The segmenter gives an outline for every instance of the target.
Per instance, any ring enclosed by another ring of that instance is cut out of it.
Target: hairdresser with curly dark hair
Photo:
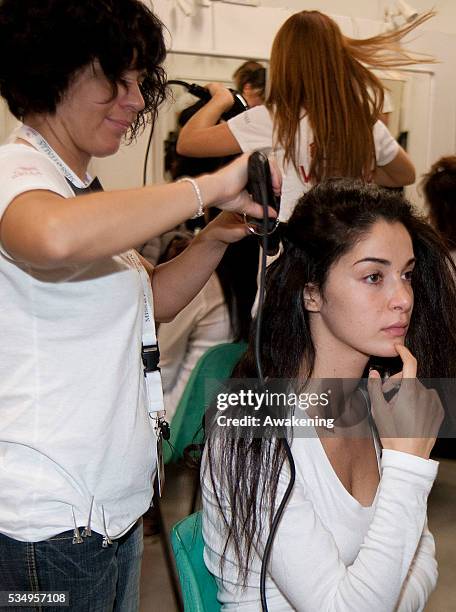
[[[139,0],[5,0],[0,3],[0,92],[14,115],[24,123],[0,150],[0,282],[2,354],[0,358],[1,398],[0,452],[0,587],[8,591],[69,591],[71,610],[137,610],[142,542],[141,516],[150,505],[157,455],[157,436],[162,397],[158,371],[153,361],[155,338],[153,320],[170,321],[200,290],[218,264],[228,244],[244,237],[248,231],[233,213],[225,212],[205,228],[182,255],[155,270],[132,249],[210,206],[261,216],[261,207],[251,202],[243,188],[247,177],[245,156],[216,174],[176,184],[100,194],[86,171],[91,158],[113,155],[126,135],[134,136],[147,120],[154,119],[166,92],[162,23]],[[144,377],[141,346],[152,346],[144,358],[151,371]]]

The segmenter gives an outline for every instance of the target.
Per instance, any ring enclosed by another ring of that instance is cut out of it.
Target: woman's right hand
[[[388,379],[383,385],[379,374],[376,370],[369,372],[368,389],[371,401],[373,418],[376,424],[383,448],[409,453],[428,459],[444,417],[444,411],[438,393],[434,390],[425,388],[416,377],[417,369],[417,361],[408,349],[402,345],[396,345],[396,349],[403,362],[403,367],[402,371]],[[384,395],[395,388],[399,389],[389,401],[385,399]]]
[[[197,181],[211,181],[216,188],[218,193],[217,197],[213,200],[211,205],[225,211],[232,212],[245,213],[256,218],[262,218],[263,214],[263,209],[261,205],[253,202],[250,196],[245,189],[248,178],[248,162],[249,154],[243,154],[236,159],[213,174],[200,177]],[[270,162],[271,175],[274,193],[279,196],[281,189],[281,175],[274,163]],[[269,215],[272,219],[277,217],[276,211],[270,207],[269,210]]]

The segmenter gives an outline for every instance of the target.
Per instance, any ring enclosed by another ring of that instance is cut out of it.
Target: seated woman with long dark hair
[[[428,459],[445,412],[437,394],[416,378],[454,378],[456,371],[456,291],[450,256],[435,231],[419,217],[399,194],[357,181],[338,179],[323,182],[301,197],[284,231],[282,255],[268,268],[260,356],[265,380],[291,380],[297,389],[344,387],[343,406],[338,395],[330,412],[336,415],[333,425],[309,425],[304,433],[293,428],[281,436],[260,437],[255,428],[219,426],[210,427],[203,460],[203,529],[206,565],[217,578],[222,609],[260,610],[260,573],[273,520],[279,518],[267,568],[265,596],[269,610],[406,611],[422,610],[437,581],[434,541],[426,522],[427,499],[437,473],[438,462]],[[232,376],[236,379],[255,379],[255,338],[251,338],[248,350]],[[380,360],[396,373],[384,383],[374,365]],[[346,414],[367,416],[347,425]],[[362,375],[370,370],[367,386]],[[282,514],[277,508],[285,498]],[[301,415],[316,414],[310,409]]]

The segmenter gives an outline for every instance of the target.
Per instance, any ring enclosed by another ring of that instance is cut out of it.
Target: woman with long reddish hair
[[[192,156],[224,155],[273,146],[283,175],[280,221],[287,221],[298,198],[314,184],[325,178],[340,176],[361,178],[374,181],[383,186],[398,187],[413,183],[415,179],[414,167],[406,153],[395,141],[379,118],[383,105],[384,93],[382,83],[368,68],[389,69],[429,60],[410,54],[399,45],[403,37],[432,16],[433,12],[426,12],[413,22],[400,29],[365,39],[352,39],[342,34],[338,25],[329,17],[317,11],[302,11],[291,16],[280,28],[273,43],[270,61],[270,88],[264,105],[250,109],[226,122],[216,125],[220,117],[233,103],[232,93],[220,84],[214,83],[208,85],[212,98],[181,130],[177,150],[182,154]]]

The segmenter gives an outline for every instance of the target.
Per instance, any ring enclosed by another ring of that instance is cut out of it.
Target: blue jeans
[[[141,518],[129,532],[105,548],[102,547],[103,537],[94,532],[81,543],[73,544],[73,530],[64,532],[47,540],[33,543],[18,541],[0,534],[0,591],[69,591],[69,607],[46,606],[24,607],[16,608],[21,612],[42,610],[60,612],[70,611],[79,612],[136,612],[139,608],[139,589],[141,562],[143,547],[143,530]],[[10,612],[15,609],[10,607],[0,607],[1,611]]]

